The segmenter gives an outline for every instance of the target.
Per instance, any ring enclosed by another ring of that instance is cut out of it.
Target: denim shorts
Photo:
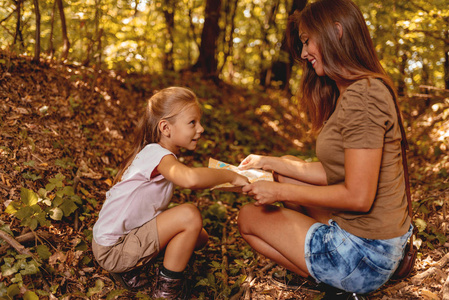
[[[351,234],[340,228],[335,221],[330,220],[328,225],[317,223],[313,224],[306,235],[305,244],[305,259],[310,275],[316,280],[345,291],[362,294],[369,293],[377,289],[387,282],[393,274],[403,256],[406,243],[411,235],[413,227],[412,225],[407,233],[400,237],[384,240],[376,240],[361,238]]]

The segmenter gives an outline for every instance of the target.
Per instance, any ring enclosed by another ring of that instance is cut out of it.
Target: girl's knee
[[[182,217],[185,224],[189,224],[189,227],[193,227],[199,229],[200,231],[203,227],[203,222],[201,214],[199,210],[196,206],[192,204],[186,203],[187,204],[182,204],[178,207],[183,210],[181,215],[181,219]]]

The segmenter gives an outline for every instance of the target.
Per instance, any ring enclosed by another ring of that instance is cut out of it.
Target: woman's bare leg
[[[252,204],[247,204],[240,210],[238,220],[239,229],[242,236],[256,251],[269,258],[286,268],[306,278],[309,274],[305,261],[304,244],[306,235],[310,227],[318,221],[312,218],[293,210],[274,206],[255,206]]]
[[[164,267],[172,271],[179,272],[184,270],[194,250],[203,247],[207,242],[208,234],[203,228],[202,217],[197,207],[191,204],[183,204],[167,210],[157,216],[157,227],[161,249],[165,248],[165,254],[163,263]]]

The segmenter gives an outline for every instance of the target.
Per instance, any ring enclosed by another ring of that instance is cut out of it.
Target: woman
[[[401,158],[401,142],[400,121],[397,116],[394,89],[391,79],[387,76],[378,59],[363,16],[357,6],[351,0],[319,0],[310,4],[301,12],[296,12],[288,21],[288,40],[294,56],[304,65],[300,101],[309,114],[314,130],[319,132],[316,144],[316,152],[319,162],[307,162],[291,157],[276,157],[251,155],[244,159],[239,167],[243,169],[260,168],[273,171],[277,176],[278,182],[257,182],[244,187],[242,191],[254,197],[256,202],[243,207],[240,212],[238,222],[242,237],[257,251],[291,271],[304,277],[311,276],[316,280],[345,291],[362,294],[372,292],[384,284],[393,274],[403,255],[404,248],[412,231],[411,221],[408,215],[404,176]],[[271,204],[283,202],[283,208]]]

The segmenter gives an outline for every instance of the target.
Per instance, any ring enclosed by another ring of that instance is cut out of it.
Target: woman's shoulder
[[[358,80],[353,83],[347,88],[345,93],[351,94],[356,94],[370,97],[379,98],[392,98],[391,93],[387,86],[381,79],[369,77],[371,78],[367,78]]]

